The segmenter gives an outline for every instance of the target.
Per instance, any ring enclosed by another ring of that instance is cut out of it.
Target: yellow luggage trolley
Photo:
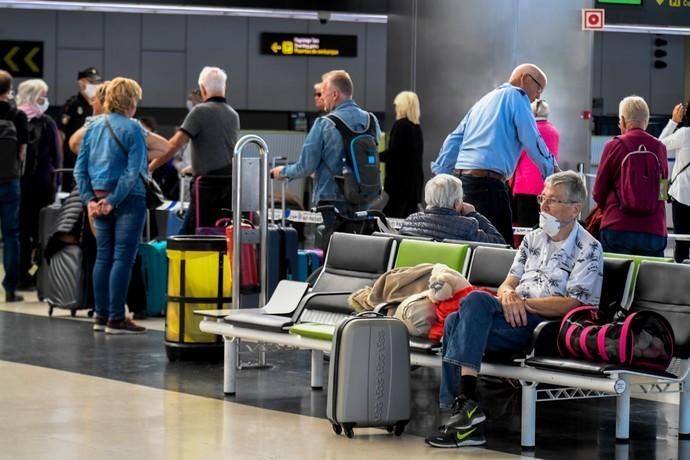
[[[170,236],[167,245],[167,255],[169,262],[165,338],[166,353],[169,360],[198,358],[203,359],[221,358],[223,353],[222,336],[202,332],[199,327],[201,317],[193,314],[194,310],[212,310],[228,308],[232,300],[232,275],[228,259],[226,238],[222,236],[190,236]]]

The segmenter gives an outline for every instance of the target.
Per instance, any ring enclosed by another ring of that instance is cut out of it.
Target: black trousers
[[[182,234],[194,234],[197,227],[212,227],[219,218],[224,217],[228,217],[231,215],[232,201],[232,179],[227,175],[220,177],[205,176],[200,179],[198,189],[196,188],[197,176],[191,183],[190,205],[187,211],[183,225]],[[199,217],[197,223],[197,200],[198,202],[198,211]]]
[[[534,227],[539,224],[539,219],[540,207],[537,201],[537,195],[517,194],[514,195],[512,203],[513,205],[512,209],[514,222],[519,227]]]
[[[496,228],[501,233],[506,243],[513,246],[512,216],[511,209],[511,200],[509,190],[506,184],[502,181],[498,179],[486,177],[478,177],[467,175],[461,175],[460,178],[463,185],[464,197],[463,201],[473,205],[479,213],[485,216]]]
[[[690,234],[690,207],[673,199],[672,202],[672,217],[674,229],[674,233],[681,234]],[[680,263],[684,260],[689,258],[690,241],[684,241],[676,240],[675,242],[674,257],[675,261]]]

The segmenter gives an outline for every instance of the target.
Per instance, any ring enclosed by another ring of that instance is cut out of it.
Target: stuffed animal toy
[[[434,304],[452,298],[456,293],[471,285],[462,274],[442,264],[435,264],[433,268],[429,281],[429,298]]]
[[[408,297],[396,308],[394,316],[402,320],[406,325],[411,336],[427,336],[430,330],[436,321],[436,304],[453,297],[455,293],[469,286],[467,280],[458,272],[442,264],[434,264],[429,280],[429,289]]]

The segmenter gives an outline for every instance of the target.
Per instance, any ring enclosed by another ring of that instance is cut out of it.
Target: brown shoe
[[[108,321],[105,330],[106,334],[121,335],[142,334],[146,332],[146,328],[138,325],[128,318],[114,321],[110,320]]]
[[[103,332],[107,329],[106,328],[108,322],[107,319],[98,317],[94,318],[93,330],[96,331]]]

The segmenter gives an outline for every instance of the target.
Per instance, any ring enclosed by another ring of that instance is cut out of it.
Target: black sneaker
[[[464,395],[460,395],[455,399],[452,410],[451,416],[441,428],[441,432],[448,433],[456,431],[460,431],[467,430],[485,421],[486,417],[483,411],[477,402],[468,398]]]
[[[127,318],[115,321],[109,320],[107,323],[105,330],[106,334],[122,335],[141,334],[146,333],[146,328],[138,325],[131,320]]]
[[[486,439],[480,427],[473,427],[468,430],[460,431],[454,431],[431,436],[426,438],[425,441],[429,446],[440,448],[456,448],[470,446],[481,446],[486,444]]]
[[[14,293],[15,292],[6,292],[5,300],[7,303],[16,302],[20,302],[24,301],[24,297],[22,295]]]

